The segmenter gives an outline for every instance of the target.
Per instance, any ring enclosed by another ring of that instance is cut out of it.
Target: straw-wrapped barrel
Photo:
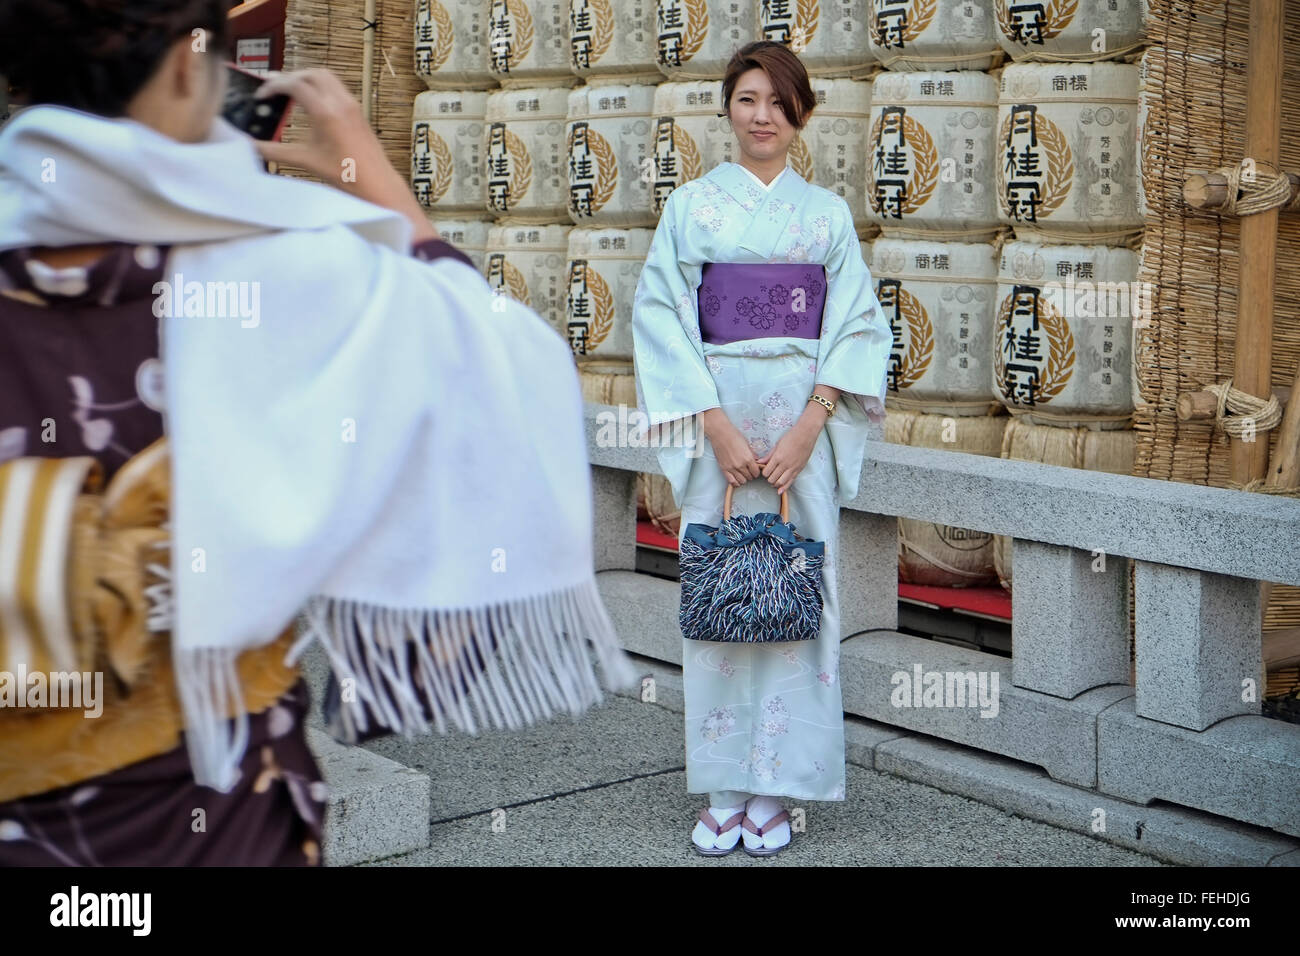
[[[638,280],[654,234],[651,229],[573,228],[568,235],[563,330],[580,366],[595,371],[622,369],[633,360],[632,307]]]
[[[568,196],[567,155],[564,149],[564,129],[569,89],[565,88],[502,89],[488,94],[485,117],[484,159],[486,171],[486,210],[496,217],[541,223],[570,222],[567,212]]]
[[[1016,61],[1100,61],[1130,54],[1141,47],[1148,8],[1147,0],[1042,0],[1038,3],[1019,0],[992,0],[998,31],[998,42]],[[1184,11],[1179,15],[1191,17],[1192,13]]]
[[[415,98],[412,121],[411,181],[416,198],[433,214],[454,217],[481,216],[486,208],[486,165],[484,161],[484,120],[488,93],[478,91],[426,91]]]
[[[929,238],[975,241],[992,238],[999,228],[993,179],[995,157],[997,85],[993,78],[984,73],[965,71],[941,73],[884,73],[873,80],[870,130],[866,139],[869,158],[867,182],[868,218],[879,224],[886,236],[901,238]]]
[[[568,184],[568,215],[575,224],[586,226],[654,226],[657,218],[651,199],[654,180],[651,129],[655,87],[643,85],[582,86],[569,92],[566,129]]]
[[[542,316],[559,334],[564,334],[564,316],[566,288],[563,284],[565,262],[571,225],[512,223],[490,226],[488,231],[485,275],[490,286],[531,308]]]
[[[1081,425],[1111,430],[1130,427],[1134,410],[1132,344],[1135,317],[1149,312],[1148,297],[1136,281],[1137,254],[1125,248],[1011,242],[1004,246],[1000,260],[992,369],[992,386],[1008,410],[1038,424]]]
[[[673,80],[719,80],[723,78],[728,63],[736,49],[758,38],[758,3],[745,0],[657,0],[657,40],[656,63],[661,72]]]
[[[1049,241],[1124,244],[1144,226],[1138,207],[1137,127],[1139,67],[1127,63],[1066,64],[1062,65],[1015,64],[1003,70],[999,95],[997,188],[1000,218],[1015,227],[1017,237]]]
[[[868,20],[871,51],[875,58],[889,69],[908,71],[986,70],[999,59],[997,26],[987,3],[968,0],[890,0],[869,5]]]
[[[571,86],[579,81],[570,69],[569,0],[486,0],[482,5],[488,20],[488,69],[504,89]]]
[[[414,10],[414,62],[416,75],[431,89],[459,89],[486,90],[497,86],[496,77],[488,67],[490,21],[483,0],[416,0]]]
[[[609,82],[634,84],[646,83],[654,85],[663,78],[656,65],[656,0],[569,0],[569,50],[571,71],[592,86]]]
[[[887,400],[891,406],[942,415],[979,416],[1002,411],[991,385],[997,269],[997,257],[993,245],[883,239],[873,242],[871,268],[878,300],[894,334],[887,375]]]
[[[683,183],[699,177],[721,163],[735,161],[736,140],[728,121],[717,116],[722,111],[721,84],[715,81],[692,81],[688,82],[665,82],[656,86],[653,107],[652,149],[654,171],[652,203],[657,216],[671,191]]]
[[[868,35],[868,25],[852,3],[841,0],[791,0],[784,2],[759,2],[758,38],[784,43],[798,56],[811,77],[865,77],[875,68]]]

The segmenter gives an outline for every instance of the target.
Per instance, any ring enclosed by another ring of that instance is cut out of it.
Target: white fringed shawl
[[[367,701],[385,725],[406,732],[428,730],[413,690],[421,686],[432,703],[435,728],[519,727],[564,709],[576,714],[601,698],[591,658],[598,660],[607,686],[626,686],[635,679],[595,587],[592,548],[592,496],[578,380],[566,343],[536,313],[493,292],[477,271],[456,260],[420,261],[409,255],[410,226],[402,217],[329,188],[265,174],[251,142],[219,119],[204,144],[180,144],[130,120],[110,120],[63,108],[37,107],[21,112],[0,134],[0,248],[120,241],[173,246],[165,274],[188,299],[193,283],[245,283],[246,302],[258,301],[258,316],[163,315],[162,327],[167,429],[173,466],[174,658],[196,780],[224,791],[232,787],[247,740],[247,718],[221,719],[242,706],[234,662],[241,651],[269,643],[298,613],[327,649],[342,687],[356,691],[348,724],[365,723],[358,704]],[[455,635],[475,643],[488,666],[480,673],[437,666]],[[414,636],[420,652],[411,673],[406,652]],[[490,626],[502,641],[494,653],[487,639]]]

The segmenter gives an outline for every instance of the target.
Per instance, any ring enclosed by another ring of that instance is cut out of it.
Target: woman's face
[[[731,97],[728,115],[743,154],[754,161],[765,162],[778,158],[784,159],[797,132],[778,102],[769,78],[762,69],[754,68],[739,76]]]

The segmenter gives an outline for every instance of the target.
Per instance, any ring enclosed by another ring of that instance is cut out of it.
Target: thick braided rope
[[[1232,379],[1224,382],[1205,386],[1205,390],[1215,394],[1218,400],[1215,415],[1215,423],[1227,434],[1240,439],[1247,427],[1247,422],[1253,421],[1253,432],[1266,431],[1277,426],[1282,421],[1283,411],[1275,395],[1271,394],[1267,401],[1232,387]],[[1233,413],[1233,418],[1225,414],[1225,410]]]
[[[1244,216],[1261,213],[1270,209],[1284,207],[1295,208],[1292,198],[1292,185],[1288,176],[1269,163],[1259,162],[1254,163],[1252,178],[1243,180],[1243,174],[1248,167],[1244,161],[1233,166],[1221,168],[1216,171],[1228,179],[1227,197],[1222,213]]]

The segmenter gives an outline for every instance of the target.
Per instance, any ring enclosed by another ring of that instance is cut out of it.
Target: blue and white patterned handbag
[[[781,494],[780,514],[761,513],[731,517],[733,486],[727,487],[721,524],[716,527],[698,523],[689,523],[680,547],[681,604],[679,617],[683,635],[688,639],[719,642],[782,642],[814,640],[819,634],[822,610],[822,574],[825,544],[800,536],[790,522],[787,494]]]

